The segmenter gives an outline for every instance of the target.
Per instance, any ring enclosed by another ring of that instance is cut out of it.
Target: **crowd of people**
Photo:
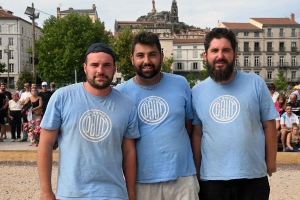
[[[6,125],[9,125],[11,135],[10,142],[25,142],[30,140],[30,146],[36,146],[33,136],[29,137],[28,134],[28,130],[24,126],[29,121],[33,120],[33,124],[39,117],[41,121],[41,119],[46,110],[47,105],[49,100],[56,88],[56,85],[53,81],[50,85],[50,89],[49,90],[47,82],[42,82],[41,87],[42,87],[41,92],[39,92],[35,83],[30,84],[29,82],[24,83],[24,89],[20,89],[12,93],[6,90],[6,83],[2,82],[0,85],[0,105],[1,109],[0,113],[0,117],[1,133],[0,142],[9,141],[7,134]]]
[[[299,121],[300,115],[300,86],[294,87],[294,91],[289,94],[285,94],[276,92],[275,84],[269,83],[267,85],[279,116],[276,119],[276,127],[277,133],[278,143],[282,145],[282,152],[300,152],[300,137],[299,135],[300,131],[295,126],[295,124],[300,127]]]

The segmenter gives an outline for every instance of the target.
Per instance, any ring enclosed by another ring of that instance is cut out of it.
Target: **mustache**
[[[154,68],[156,66],[154,64],[146,63],[147,64],[143,64],[142,67],[150,67]]]
[[[227,63],[229,62],[225,59],[218,59],[213,62],[215,63],[222,62]]]
[[[101,73],[97,74],[93,77],[95,78],[100,77],[98,76],[103,77],[104,77],[108,79],[109,77],[106,75],[102,73],[100,74]]]

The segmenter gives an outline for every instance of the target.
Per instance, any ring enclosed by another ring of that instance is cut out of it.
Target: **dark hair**
[[[5,82],[1,82],[0,86],[1,85],[6,85],[6,83]]]
[[[218,39],[225,38],[229,40],[231,44],[231,46],[234,52],[236,51],[237,44],[237,40],[235,35],[232,31],[225,28],[213,28],[210,32],[206,34],[204,42],[205,50],[206,53],[208,49],[212,40],[216,38]]]
[[[289,101],[286,105],[287,108],[289,106],[292,107],[292,105]]]
[[[55,82],[51,82],[50,85],[52,88],[56,88],[56,86]]]
[[[134,49],[136,44],[151,45],[155,45],[159,51],[160,55],[161,53],[161,45],[159,39],[157,35],[151,32],[141,31],[143,32],[138,33],[133,39],[131,49],[132,47],[131,51],[132,55],[134,53]]]
[[[272,88],[276,89],[275,84],[273,83],[268,83],[267,86],[269,89]]]

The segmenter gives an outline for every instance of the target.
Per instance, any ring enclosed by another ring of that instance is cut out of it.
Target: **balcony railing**
[[[260,52],[260,50],[261,52],[260,47],[254,47],[254,52]]]
[[[274,65],[274,63],[272,62],[267,62],[267,67],[273,67]]]
[[[291,52],[297,52],[297,47],[291,47]]]
[[[250,62],[244,62],[244,67],[250,67]]]
[[[261,63],[259,62],[254,62],[254,67],[260,67],[261,65]]]
[[[250,52],[250,47],[244,47],[243,51],[244,49],[244,52]]]
[[[291,37],[297,37],[297,33],[291,33]]]
[[[268,32],[267,35],[267,37],[273,37],[273,33],[272,32]]]
[[[298,67],[299,65],[297,62],[293,61],[291,61],[291,67]]]
[[[281,52],[285,52],[285,47],[279,47],[279,51]]]
[[[273,47],[267,47],[267,52],[273,52]]]
[[[289,63],[287,62],[278,62],[277,65],[279,67],[288,67],[289,65]]]
[[[284,37],[285,35],[285,33],[279,33],[279,37]]]

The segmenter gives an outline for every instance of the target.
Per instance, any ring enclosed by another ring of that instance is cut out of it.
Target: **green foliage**
[[[164,59],[162,63],[161,70],[163,72],[172,73],[172,65],[174,61],[173,57],[164,57]]]
[[[209,75],[208,76],[208,71],[206,70],[200,70],[199,73],[199,80],[201,80],[201,81],[206,79]]]
[[[0,63],[0,73],[2,73],[7,72],[6,68],[6,64],[4,63]]]
[[[22,88],[23,90],[24,83],[28,83],[26,82],[30,83],[30,84],[35,82],[34,79],[33,74],[26,66],[24,67],[23,68],[19,75],[19,78],[16,83],[17,88]]]
[[[204,57],[203,53],[204,55],[204,51],[201,55],[200,53],[200,56],[202,60],[203,68],[207,70],[207,64],[205,60],[203,59]]]
[[[192,70],[191,69],[189,73],[186,77],[186,78],[189,84],[190,84],[190,88],[191,88],[195,85],[197,81]]]
[[[135,71],[130,59],[131,49],[131,45],[134,35],[129,27],[125,26],[118,34],[118,38],[110,38],[110,44],[116,55],[118,72],[122,73],[122,77],[123,76],[125,81],[135,76]]]
[[[44,26],[42,30],[43,34],[36,44],[36,52],[39,59],[39,63],[37,66],[37,74],[44,81],[50,82],[54,81],[59,86],[67,84],[74,83],[74,79],[75,69],[77,72],[77,78],[78,82],[85,81],[85,74],[83,69],[84,57],[86,51],[91,44],[101,42],[108,43],[109,35],[104,29],[104,23],[97,21],[94,24],[88,15],[79,15],[78,13],[72,12],[64,18],[57,18],[53,16],[44,21]]]
[[[284,75],[282,71],[279,71],[278,75],[277,73],[278,78],[274,80],[274,83],[277,89],[282,92],[285,91],[286,91],[286,90],[288,86],[288,84],[286,78],[285,79]]]

